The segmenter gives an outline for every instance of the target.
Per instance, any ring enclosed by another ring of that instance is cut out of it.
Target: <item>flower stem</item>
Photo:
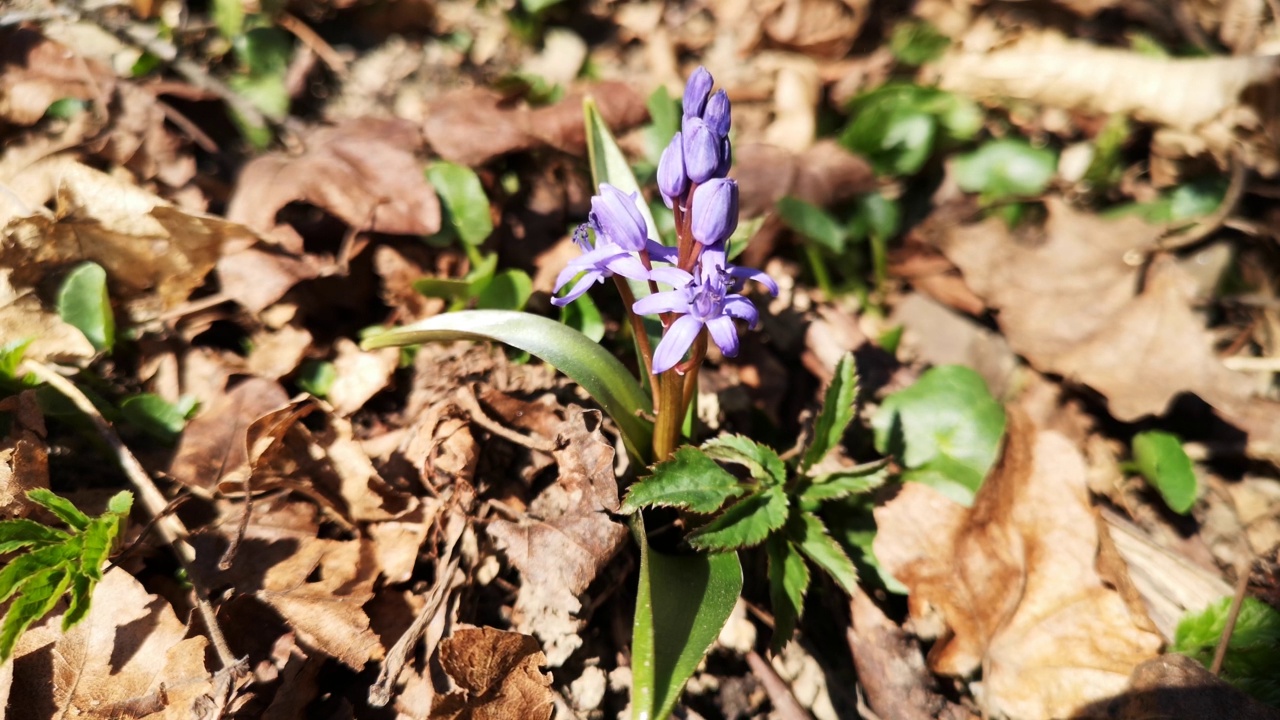
[[[679,440],[683,414],[682,410],[683,378],[673,369],[662,374],[659,379],[660,401],[655,404],[661,407],[657,414],[653,438],[654,461],[660,462],[669,458],[674,452]]]
[[[614,275],[615,282],[625,306],[630,323],[637,342],[645,369],[649,376],[650,384],[650,389],[654,399],[654,411],[659,412],[661,399],[658,390],[658,377],[652,373],[652,349],[648,333],[644,325],[643,318],[635,313],[631,309],[636,300],[627,280],[621,276]]]
[[[708,331],[704,328],[698,336],[693,345],[691,356],[687,364],[689,368],[684,377],[682,401],[682,409],[685,413],[697,390],[698,380],[700,368],[705,357],[708,344]]]

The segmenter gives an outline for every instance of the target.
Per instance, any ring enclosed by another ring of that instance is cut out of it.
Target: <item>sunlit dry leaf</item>
[[[441,218],[437,195],[423,174],[422,165],[413,154],[422,147],[421,134],[405,120],[366,118],[350,119],[336,126],[315,129],[302,138],[305,150],[300,156],[268,155],[251,160],[242,172],[227,210],[227,218],[272,235],[277,227],[276,214],[290,202],[304,202],[323,209],[356,230],[426,236],[439,231]]]
[[[122,717],[156,720],[188,720],[196,715],[196,703],[213,691],[211,677],[205,666],[206,640],[202,635],[184,639],[188,631],[164,599],[148,594],[141,584],[125,571],[118,568],[108,571],[94,592],[92,606],[84,621],[63,634],[60,628],[61,614],[51,616],[32,628],[18,643],[14,664],[14,684],[8,708],[13,718],[89,717]]]
[[[618,82],[601,82],[582,91],[572,92],[555,105],[532,109],[507,100],[492,91],[476,88],[453,91],[436,100],[427,111],[424,133],[431,148],[447,160],[469,166],[480,165],[497,156],[546,145],[576,154],[585,153],[585,132],[582,117],[582,99],[587,94],[595,99],[606,122],[613,131],[619,134],[636,126],[648,118],[643,98],[629,86]]]
[[[0,270],[0,337],[8,339],[32,339],[24,357],[36,360],[49,360],[74,364],[93,358],[98,353],[82,331],[62,320],[54,307],[45,307],[34,290],[18,291],[8,284],[5,271]]]
[[[865,0],[770,0],[759,4],[757,10],[762,16],[762,27],[766,35],[775,43],[810,56],[834,59],[845,55],[852,46],[869,14],[871,4]]]
[[[1252,385],[1245,376],[1228,370],[1218,359],[1203,321],[1192,309],[1194,282],[1168,258],[1155,259],[1140,290],[1141,269],[1125,262],[1125,252],[1150,246],[1162,230],[1133,217],[1114,221],[1075,211],[1059,200],[1048,199],[1049,217],[1041,233],[1027,230],[1025,235],[1013,236],[1001,220],[993,218],[974,225],[947,227],[941,250],[963,271],[966,283],[998,313],[998,321],[1011,347],[1040,371],[1059,374],[1089,386],[1106,396],[1113,416],[1125,421],[1163,412],[1171,399],[1181,392],[1194,392],[1211,404],[1231,404],[1248,396]]]
[[[484,627],[480,628],[460,628],[442,642],[440,648],[440,664],[460,689],[455,692],[437,698],[433,703],[430,718],[436,720],[548,720],[553,716],[555,695],[550,688],[551,678],[538,670],[546,661],[535,640],[527,635]]]
[[[245,370],[257,377],[272,380],[277,380],[292,373],[304,360],[313,343],[313,337],[309,330],[292,322],[275,329],[262,328],[252,334],[251,339],[252,348],[245,364]]]
[[[217,273],[223,293],[251,312],[259,312],[275,303],[296,284],[302,281],[319,277],[332,269],[333,262],[310,254],[299,256],[292,254],[286,250],[263,243],[222,256],[217,262]]]
[[[1211,673],[1195,659],[1179,654],[1167,654],[1147,661],[1135,668],[1128,688],[1118,697],[1100,702],[1086,710],[1083,716],[1121,720],[1148,720],[1155,717],[1164,720],[1200,720],[1204,718],[1231,718],[1235,720],[1280,720],[1280,710],[1262,704]]]
[[[0,413],[4,413],[10,423],[8,434],[0,443],[0,519],[26,517],[35,506],[25,497],[28,490],[49,489],[48,449],[45,437],[46,430],[43,416],[39,408],[34,391],[26,391],[0,400]]]
[[[210,492],[225,475],[247,472],[250,460],[247,438],[251,425],[266,414],[288,403],[288,396],[279,384],[265,379],[250,378],[216,400],[186,426],[168,473],[181,483]]]
[[[577,634],[583,622],[577,615],[582,606],[579,597],[626,541],[626,527],[608,514],[618,509],[618,492],[613,470],[614,449],[600,433],[599,427],[588,431],[585,412],[578,409],[563,424],[558,437],[562,447],[554,453],[561,472],[557,482],[542,492],[531,504],[526,518],[518,522],[497,519],[488,525],[488,532],[499,544],[514,567],[521,573],[522,580],[515,605],[515,628],[539,637],[548,655],[548,665],[560,666],[583,641]]]
[[[1036,430],[1021,412],[1012,412],[1002,460],[976,495],[973,508],[966,510],[925,485],[909,482],[895,499],[875,512],[878,529],[874,552],[886,569],[909,588],[909,610],[918,632],[941,636],[928,656],[931,669],[944,675],[965,676],[982,669],[986,712],[1031,720],[1067,717],[1089,703],[1121,692],[1133,667],[1155,655],[1163,641],[1147,619],[1115,590],[1116,583],[1095,565],[1099,546],[1099,524],[1089,505],[1083,457],[1061,434]]]
[[[345,417],[354,413],[376,394],[387,388],[392,376],[398,365],[400,355],[398,347],[374,351],[363,351],[351,340],[341,338],[335,342],[336,357],[333,362],[337,375],[327,397],[336,414]]]
[[[114,84],[114,78],[110,70],[96,62],[80,57],[70,49],[41,35],[39,31],[24,25],[0,30],[0,120],[18,125],[32,125],[42,118],[53,102],[66,98],[88,101],[108,97]]]
[[[777,146],[762,144],[746,144],[734,147],[734,164],[732,175],[740,184],[740,206],[743,217],[753,217],[771,211],[778,200],[785,196],[793,196],[822,207],[876,188],[875,174],[865,160],[849,152],[832,141],[819,141],[802,153],[796,154]]]

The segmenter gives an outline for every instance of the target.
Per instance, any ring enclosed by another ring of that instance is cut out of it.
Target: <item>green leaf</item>
[[[593,341],[599,343],[604,337],[606,329],[603,318],[597,305],[589,296],[584,294],[561,309],[560,321],[566,325],[578,331]]]
[[[837,364],[833,377],[825,393],[822,407],[814,427],[814,436],[803,457],[800,467],[801,471],[805,471],[817,464],[834,448],[839,445],[849,424],[856,414],[856,401],[859,385],[856,365],[852,353],[846,353]]]
[[[637,514],[630,523],[641,550],[639,583],[633,629],[632,658],[633,689],[632,720],[665,720],[670,714],[683,688],[726,623],[742,589],[743,577],[740,563],[735,552],[709,555],[671,556],[652,551],[643,531],[643,522]]]
[[[810,582],[809,570],[803,557],[795,545],[779,533],[769,537],[766,543],[771,606],[774,616],[774,631],[771,645],[775,653],[779,652],[793,636],[796,625],[803,612],[804,598]]]
[[[1034,147],[1023,139],[1001,139],[989,141],[971,153],[956,156],[954,168],[957,184],[964,191],[978,193],[987,202],[1011,198],[1037,196],[1047,188],[1056,171],[1058,155],[1050,149]]]
[[[165,443],[172,444],[183,431],[188,417],[193,410],[197,401],[193,396],[184,396],[176,403],[170,403],[157,395],[150,393],[144,393],[125,398],[120,405],[121,415],[126,421]]]
[[[795,540],[801,552],[834,579],[850,596],[856,591],[858,580],[857,572],[852,562],[841,547],[828,533],[821,520],[809,513],[801,513],[801,524],[797,529],[799,536]]]
[[[32,577],[25,587],[25,591],[11,603],[0,627],[0,663],[4,663],[9,659],[20,636],[32,622],[42,617],[52,610],[70,582],[70,576],[64,568],[54,567],[46,569]]]
[[[501,342],[530,353],[549,363],[583,387],[613,419],[620,429],[629,453],[641,462],[649,456],[653,425],[636,413],[652,413],[650,400],[624,366],[596,342],[576,331],[551,319],[525,313],[496,310],[475,310],[438,315],[412,325],[394,329],[366,339],[361,344],[366,349],[456,340],[491,340]]]
[[[79,549],[78,537],[66,543],[43,547],[20,555],[9,562],[0,572],[0,603],[24,588],[26,584],[47,570],[74,561],[77,557]]]
[[[1280,706],[1280,686],[1276,682],[1276,668],[1280,666],[1280,612],[1257,598],[1245,597],[1230,639],[1222,670],[1222,677],[1240,689],[1273,706]],[[1224,632],[1232,597],[1224,597],[1201,612],[1186,614],[1178,625],[1170,651],[1192,656],[1207,667],[1213,658],[1218,643]]]
[[[119,528],[116,517],[109,513],[94,519],[82,535],[82,544],[79,562],[79,572],[95,581],[101,580],[102,576],[101,570],[114,546],[116,535]]]
[[[1181,185],[1154,201],[1143,203],[1134,203],[1117,206],[1099,214],[1103,217],[1110,219],[1127,216],[1137,216],[1152,224],[1181,223],[1211,214],[1216,211],[1224,199],[1228,183],[1224,178],[1214,176]]]
[[[677,101],[671,97],[664,85],[659,85],[648,98],[646,102],[652,123],[646,130],[646,148],[649,161],[656,166],[663,151],[667,147],[675,133],[680,130],[682,115]]]
[[[81,574],[75,574],[72,579],[68,608],[63,618],[62,629],[64,633],[84,618],[89,611],[92,593],[96,585],[95,581],[89,577]]]
[[[336,367],[332,362],[313,359],[307,359],[299,369],[295,381],[299,389],[315,397],[322,398],[327,397],[337,379],[337,372]]]
[[[1091,160],[1083,176],[1083,180],[1093,191],[1104,191],[1117,185],[1122,179],[1124,167],[1124,147],[1132,130],[1128,117],[1120,112],[1109,117],[1106,123],[1098,133],[1093,142],[1094,150]]]
[[[111,308],[107,287],[105,270],[97,263],[85,262],[73,269],[65,278],[58,294],[57,303],[58,313],[64,321],[80,330],[96,350],[109,352],[114,344],[115,334],[115,323]]]
[[[476,297],[476,309],[513,310],[522,310],[532,294],[532,281],[524,271],[517,269],[509,269],[497,272]]]
[[[46,508],[74,530],[83,531],[89,524],[90,518],[78,509],[70,501],[63,498],[46,489],[35,489],[27,492],[27,497],[32,501]]]
[[[720,461],[743,465],[755,479],[766,484],[781,485],[787,481],[785,465],[773,449],[755,442],[746,436],[733,434],[722,434],[703,443],[701,449],[710,457]]]
[[[426,175],[440,197],[448,220],[464,243],[471,246],[479,246],[492,234],[494,227],[492,222],[490,204],[478,175],[468,167],[444,161],[438,161],[426,167]]]
[[[814,478],[804,487],[799,496],[802,504],[818,503],[846,497],[850,495],[864,493],[881,486],[887,478],[887,459],[861,465],[847,471],[828,473]]]
[[[1134,436],[1132,442],[1133,457],[1139,471],[1160,493],[1169,508],[1180,514],[1186,514],[1194,504],[1197,492],[1197,481],[1192,462],[1184,450],[1180,438],[1169,433],[1158,431],[1145,431]]]
[[[714,520],[688,536],[688,543],[696,549],[714,551],[751,547],[764,541],[769,534],[785,525],[788,513],[788,499],[782,487],[769,487],[758,491],[736,502]]]
[[[791,230],[805,238],[817,243],[835,254],[843,253],[849,236],[841,224],[821,207],[795,197],[786,196],[777,200],[776,207],[779,217]]]
[[[929,23],[921,21],[902,21],[893,28],[889,42],[889,49],[897,59],[906,65],[920,66],[939,58],[946,50],[950,44],[950,40]]]
[[[912,386],[888,396],[872,420],[877,451],[895,456],[906,469],[903,479],[928,483],[967,506],[997,458],[1005,424],[1004,408],[990,394],[981,376],[966,366],[948,365],[930,369]]]
[[[868,159],[879,173],[891,175],[913,175],[919,171],[932,154],[939,139],[944,138],[963,140],[972,137],[982,126],[982,111],[970,100],[933,88],[892,81],[862,95],[850,102],[849,114],[853,119],[841,134],[840,141],[844,146]]]
[[[127,491],[121,491],[111,497],[108,501],[107,508],[108,512],[120,516],[125,516],[131,511],[133,500],[133,496],[131,492]]]
[[[34,338],[29,337],[10,340],[0,344],[0,379],[16,380],[18,367],[24,358],[26,351],[34,340]]]
[[[67,533],[28,519],[19,519],[0,521],[0,554],[6,554],[25,547],[40,547],[63,542],[71,536]]]
[[[227,39],[232,39],[240,35],[244,28],[245,14],[243,0],[213,0],[212,15],[213,20],[221,35]]]
[[[85,111],[88,106],[88,102],[77,98],[67,97],[55,101],[49,105],[45,112],[45,117],[51,119],[68,120],[76,116]]]
[[[707,515],[718,509],[728,500],[742,495],[746,490],[733,475],[724,470],[702,451],[691,447],[683,447],[676,450],[671,459],[658,464],[652,470],[652,474],[631,485],[621,507],[621,512],[629,514],[650,506],[676,507]]]
[[[521,4],[525,11],[532,15],[536,15],[556,5],[560,4],[564,0],[521,0]]]
[[[850,239],[861,240],[870,238],[885,240],[896,235],[901,227],[901,209],[898,201],[889,199],[879,192],[873,192],[859,196],[856,201],[856,212],[847,227]]]

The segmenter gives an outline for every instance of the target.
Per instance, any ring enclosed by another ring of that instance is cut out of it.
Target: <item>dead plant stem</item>
[[[1209,669],[1212,674],[1216,676],[1220,674],[1225,659],[1226,653],[1238,619],[1247,589],[1250,575],[1250,565],[1243,562],[1238,571],[1238,576],[1234,596],[1226,619],[1226,623],[1221,637],[1217,646],[1213,660]]]

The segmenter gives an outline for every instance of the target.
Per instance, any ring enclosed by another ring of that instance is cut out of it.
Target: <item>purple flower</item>
[[[727,276],[730,281],[730,290],[735,291],[740,289],[741,283],[747,280],[753,280],[763,284],[772,297],[776,297],[779,291],[777,283],[763,271],[747,267],[727,264],[726,243],[723,242],[704,247],[699,259],[700,275],[704,278],[715,276]]]
[[[676,132],[667,148],[663,152],[660,158],[657,170],[657,182],[660,192],[667,207],[671,208],[676,199],[683,196],[689,185],[689,180],[685,168],[681,132]]]
[[[726,178],[717,178],[698,186],[693,193],[691,226],[692,234],[695,240],[704,245],[713,245],[727,240],[737,227],[739,211],[738,204],[738,186],[734,180]]]
[[[721,140],[701,118],[693,117],[686,117],[683,122],[681,137],[685,170],[692,183],[702,183],[714,177],[721,164],[722,151]]]
[[[714,81],[711,74],[701,65],[690,77],[687,82],[683,97],[683,114],[685,118],[696,117],[702,117]]]
[[[647,225],[635,202],[638,193],[630,195],[607,183],[601,183],[600,193],[592,198],[589,219],[598,236],[603,235],[612,243],[626,250],[637,251],[644,249],[648,238]]]
[[[728,134],[731,122],[731,105],[725,90],[721,89],[711,96],[708,101],[702,117],[709,127],[721,138],[725,138]]]
[[[557,292],[580,273],[586,273],[565,296],[551,298],[552,304],[561,307],[567,305],[585,293],[592,285],[616,274],[630,279],[643,280],[648,279],[648,271],[635,253],[619,246],[606,235],[596,231],[596,244],[594,249],[588,241],[587,223],[578,227],[574,234],[574,241],[580,246],[584,254],[568,262],[557,277],[554,291]]]
[[[726,356],[733,357],[739,352],[739,342],[734,319],[745,320],[752,329],[759,323],[758,313],[751,301],[739,294],[729,294],[724,276],[696,277],[676,268],[664,268],[654,271],[653,278],[677,286],[674,290],[655,293],[637,301],[633,306],[633,311],[639,314],[670,312],[682,314],[669,327],[653,355],[653,373],[659,374],[672,368],[682,359],[705,327],[712,339]]]

